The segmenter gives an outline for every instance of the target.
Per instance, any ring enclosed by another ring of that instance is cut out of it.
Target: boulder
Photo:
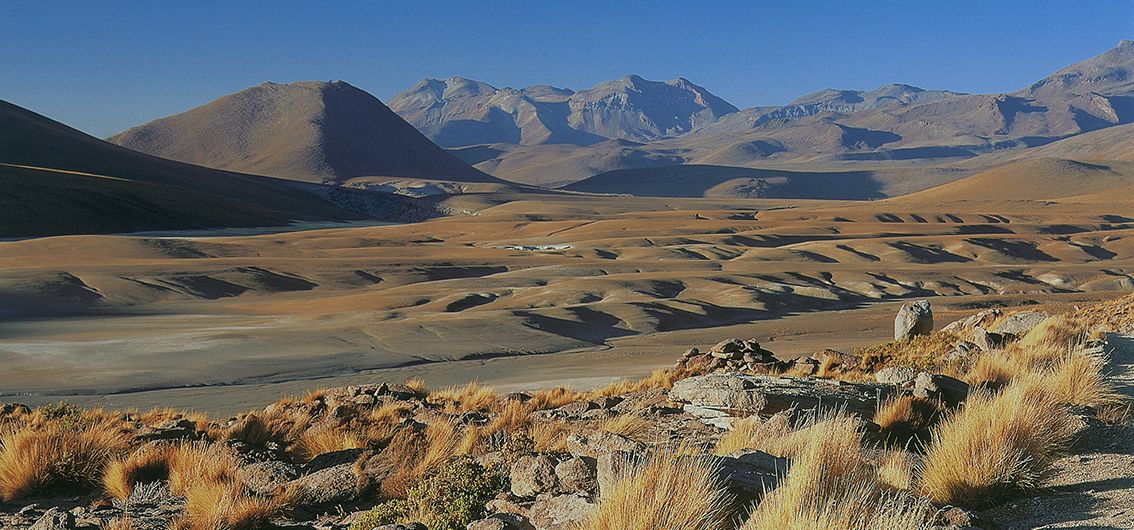
[[[317,471],[288,482],[285,487],[292,494],[297,505],[326,505],[342,503],[356,498],[359,494],[358,487],[359,481],[352,469],[353,465],[349,462]]]
[[[555,474],[562,492],[580,492],[588,494],[597,490],[597,462],[594,458],[586,457],[571,457],[555,465]]]
[[[683,359],[688,359],[700,355],[701,353],[697,347],[693,347],[686,350],[683,354]]]
[[[597,458],[601,455],[615,451],[625,451],[631,453],[642,453],[647,449],[644,444],[617,434],[595,430],[587,430],[568,435],[566,442],[568,450],[573,456],[579,456]]]
[[[814,409],[821,405],[830,408],[841,408],[870,419],[873,415],[877,399],[893,390],[880,385],[858,384],[832,380],[760,375],[726,374],[708,374],[689,378],[676,382],[670,393],[670,398],[699,407],[746,415],[759,414],[766,416],[792,408],[799,410]]]
[[[270,493],[278,487],[296,478],[298,473],[294,467],[284,462],[276,461],[264,461],[243,466],[238,469],[237,474],[246,487],[256,493],[265,494]]]
[[[483,519],[469,523],[466,527],[467,530],[535,530],[526,517],[510,513],[494,513]]]
[[[952,322],[944,327],[941,331],[957,335],[961,335],[977,326],[984,325],[996,319],[1002,314],[1000,309],[987,309],[963,319]]]
[[[1043,321],[1050,317],[1048,313],[1037,311],[1023,311],[1011,314],[1005,317],[994,326],[991,331],[1005,335],[1011,335],[1017,337],[1021,337]]]
[[[558,496],[546,495],[540,495],[529,510],[529,520],[536,530],[566,530],[575,528],[589,515],[596,505],[580,494],[567,494]]]
[[[903,386],[912,381],[917,377],[918,371],[910,367],[886,367],[875,373],[875,379],[878,383],[882,384],[898,386]]]
[[[760,451],[748,450],[733,455],[723,456],[703,455],[678,458],[695,460],[707,463],[716,469],[718,478],[722,484],[732,492],[734,496],[744,499],[755,499],[763,496],[766,491],[771,491],[777,484],[780,476],[787,471],[790,461]]]
[[[342,450],[319,454],[303,465],[303,472],[308,474],[325,469],[337,466],[346,463],[354,463],[365,451],[362,449],[345,449]]]
[[[968,384],[950,376],[920,372],[914,383],[913,396],[924,399],[938,399],[950,407],[957,407],[966,400],[970,389]]]
[[[933,330],[933,316],[929,300],[921,300],[914,302],[903,304],[899,310],[894,322],[894,341],[907,341],[918,335],[929,335]]]
[[[985,351],[997,350],[1004,348],[1011,339],[1009,336],[1002,334],[989,331],[982,327],[978,326],[973,329],[971,340],[980,350]]]
[[[512,466],[510,472],[511,493],[519,497],[534,497],[542,493],[555,493],[558,488],[558,481],[556,475],[556,466],[554,460],[545,455],[530,455],[519,458]]]
[[[411,522],[413,523],[394,524],[384,525],[376,527],[372,530],[428,530],[426,526],[418,522]]]

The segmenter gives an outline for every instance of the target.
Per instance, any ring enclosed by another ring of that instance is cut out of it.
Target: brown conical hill
[[[264,83],[215,100],[205,105],[133,128],[110,138],[111,142],[145,153],[213,168],[312,182],[334,182],[362,176],[383,176],[469,182],[495,182],[494,178],[471,167],[432,143],[373,96],[345,82]]]

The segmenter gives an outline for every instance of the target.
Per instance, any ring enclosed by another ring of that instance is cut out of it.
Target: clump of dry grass
[[[532,406],[533,410],[544,410],[557,408],[564,405],[586,399],[588,395],[563,387],[554,388],[536,391],[531,393],[528,403]]]
[[[209,482],[193,482],[182,493],[186,500],[186,504],[181,523],[194,530],[251,530],[262,527],[269,521],[281,513],[281,504],[275,500],[261,495],[249,494],[239,481]]]
[[[417,378],[412,378],[407,380],[404,384],[413,392],[416,397],[423,399],[427,397],[430,393],[430,392],[426,383],[423,379]]]
[[[1070,413],[1056,394],[1051,392],[1043,374],[1034,374],[1016,380],[997,395],[980,389],[971,394],[963,408],[946,418],[934,431],[921,472],[920,490],[934,502],[974,507],[992,506],[1019,491],[1037,488],[1046,476],[1054,459],[1069,446],[1075,431]]]
[[[651,426],[650,422],[638,415],[634,414],[623,414],[605,420],[599,425],[598,430],[620,435],[632,439],[639,441],[645,441],[646,435],[650,432]]]
[[[170,456],[174,448],[168,445],[150,445],[140,448],[127,456],[114,460],[107,465],[102,477],[103,487],[110,496],[117,499],[125,499],[129,497],[136,485],[168,480],[170,472]]]
[[[301,461],[308,461],[321,454],[350,449],[358,449],[366,446],[365,441],[350,431],[331,424],[321,424],[310,428],[303,432],[289,449],[291,455]]]
[[[915,483],[916,469],[916,462],[913,455],[903,449],[889,449],[879,451],[876,457],[876,474],[878,482],[881,486],[897,491],[908,491],[912,489]]]
[[[65,429],[56,424],[49,424],[43,427],[25,427],[10,431],[0,436],[0,497],[8,501],[36,494],[42,495],[91,489],[99,483],[106,465],[125,450],[128,440],[116,424],[102,422],[77,430]]]
[[[766,496],[743,526],[743,530],[776,530],[788,528],[806,528],[840,530],[902,530],[928,528],[930,516],[929,504],[910,495],[885,492],[874,469],[862,454],[860,423],[843,414],[828,414],[814,419],[808,429],[810,436],[797,450],[790,469],[778,487]]]
[[[717,455],[726,455],[743,450],[761,450],[781,457],[785,451],[780,444],[792,430],[792,425],[787,414],[776,414],[766,420],[755,415],[744,418],[733,423],[732,428],[721,437],[714,446],[713,453]]]
[[[923,434],[927,433],[929,428],[938,420],[944,411],[944,406],[938,401],[919,398],[909,395],[900,395],[888,399],[881,403],[873,419],[881,428],[880,434],[887,443],[903,445]]]
[[[290,414],[280,409],[267,412],[252,412],[242,415],[238,420],[226,433],[227,439],[238,440],[253,446],[262,447],[271,441],[285,446],[293,442],[310,425],[311,419],[307,414]]]
[[[604,491],[597,508],[584,520],[582,527],[591,530],[702,530],[723,529],[727,527],[729,501],[723,488],[717,477],[717,471],[708,460],[678,457],[671,454],[654,454],[638,465],[631,466],[617,477],[610,491]]]
[[[492,386],[485,386],[473,381],[463,386],[446,388],[439,391],[431,392],[427,398],[428,402],[441,405],[446,413],[452,414],[475,411],[487,411],[499,407],[502,401]]]

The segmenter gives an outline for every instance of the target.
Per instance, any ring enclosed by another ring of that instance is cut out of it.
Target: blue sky
[[[892,81],[969,92],[1013,91],[1063,66],[1097,54],[1134,35],[1134,0],[999,2],[920,2],[900,1],[818,2],[790,0],[760,2],[672,1],[372,1],[117,1],[0,0],[0,97],[100,137],[158,117],[178,112],[263,81],[343,79],[385,100],[422,78],[460,75],[503,87],[544,83],[578,89],[633,72],[653,80],[684,76],[740,107],[785,103],[798,96],[824,87],[869,89]]]

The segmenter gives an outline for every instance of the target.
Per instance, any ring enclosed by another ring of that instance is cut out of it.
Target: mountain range
[[[991,152],[1034,147],[1087,132],[1134,121],[1134,42],[1127,40],[1100,55],[1062,69],[1015,92],[998,94],[969,94],[894,84],[867,91],[825,89],[799,98],[786,105],[739,110],[684,78],[662,84],[631,76],[579,92],[543,86],[520,89],[499,89],[468,79],[426,80],[391,99],[391,108],[432,139],[480,169],[509,180],[542,185],[565,185],[606,171],[692,164],[745,167],[856,162],[887,162],[950,163]]]
[[[630,75],[581,91],[541,85],[518,89],[508,88],[498,89],[486,83],[453,76],[445,80],[427,79],[390,99],[389,106],[440,146],[449,147],[494,143],[510,143],[524,145],[559,144],[589,145],[611,139],[650,141],[685,133],[737,111],[736,107],[684,78],[677,78],[666,82],[648,81],[636,75]]]

